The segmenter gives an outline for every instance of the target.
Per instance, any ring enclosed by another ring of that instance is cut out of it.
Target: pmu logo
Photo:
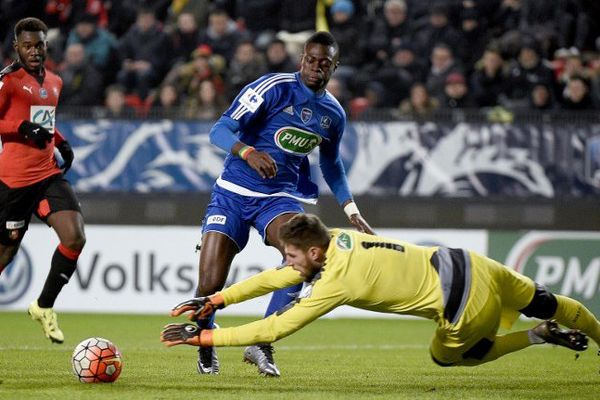
[[[13,260],[2,273],[0,276],[0,305],[7,305],[15,302],[21,298],[27,291],[32,281],[32,265],[30,257],[28,253],[23,246],[22,246]]]
[[[548,287],[553,292],[589,301],[594,301],[600,288],[600,234],[593,232],[530,232],[516,242],[507,256],[506,264],[537,282]]]

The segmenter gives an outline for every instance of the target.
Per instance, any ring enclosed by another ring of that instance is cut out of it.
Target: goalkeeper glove
[[[181,344],[185,344],[197,346],[201,346],[200,335],[203,330],[196,325],[185,323],[174,323],[164,326],[163,331],[162,329],[160,340],[169,347]]]
[[[171,316],[175,317],[189,311],[193,311],[188,315],[188,319],[192,321],[202,319],[210,318],[215,311],[224,307],[221,296],[216,296],[214,295],[209,297],[196,297],[178,304],[171,311]]]
[[[38,124],[25,120],[18,126],[18,132],[22,135],[27,139],[33,141],[39,149],[44,149],[48,143],[52,140],[53,136],[47,129]]]
[[[63,160],[63,165],[59,168],[63,170],[63,174],[66,174],[69,169],[70,169],[74,159],[74,154],[71,146],[67,141],[63,141],[56,146]]]

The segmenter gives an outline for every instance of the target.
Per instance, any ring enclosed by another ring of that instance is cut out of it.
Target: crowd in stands
[[[593,110],[600,106],[600,23],[600,5],[590,0],[205,0],[0,0],[0,62],[6,66],[14,58],[12,28],[21,17],[37,17],[48,23],[50,57],[46,66],[59,74],[64,82],[60,106],[95,106],[102,110],[99,116],[118,117],[132,113],[212,120],[217,118],[245,85],[267,72],[292,72],[297,71],[302,42],[315,30],[329,29],[340,44],[341,62],[328,87],[352,117],[359,117],[366,110],[386,109],[397,117],[420,115],[426,116],[437,110],[499,107],[520,111]]]

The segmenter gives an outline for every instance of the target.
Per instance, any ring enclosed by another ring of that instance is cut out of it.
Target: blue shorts
[[[215,185],[205,215],[202,226],[202,233],[213,231],[220,232],[233,240],[241,251],[248,242],[250,227],[254,227],[261,235],[266,242],[266,230],[271,221],[280,215],[288,213],[303,213],[304,210],[299,201],[292,198],[279,196],[269,197],[252,197],[240,195]]]

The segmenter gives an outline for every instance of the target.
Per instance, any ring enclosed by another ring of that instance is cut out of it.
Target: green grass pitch
[[[435,328],[432,321],[396,319],[322,319],[276,344],[276,360],[283,376],[279,379],[267,378],[258,375],[254,366],[241,362],[243,348],[220,348],[221,374],[217,376],[200,376],[195,371],[196,351],[187,345],[166,349],[158,339],[161,326],[176,319],[157,315],[59,314],[59,321],[67,339],[63,345],[52,344],[43,337],[40,327],[23,312],[0,312],[0,399],[218,399],[445,399],[600,399],[600,360],[595,343],[577,357],[573,351],[548,345],[534,346],[480,367],[442,368],[434,364],[428,356],[428,342]],[[82,384],[72,375],[70,361],[72,350],[79,341],[92,336],[100,336],[112,340],[122,351],[124,366],[121,376],[114,384]],[[249,318],[218,318],[222,326],[236,325],[250,320]],[[532,326],[533,322],[520,322],[517,327],[521,329]]]

